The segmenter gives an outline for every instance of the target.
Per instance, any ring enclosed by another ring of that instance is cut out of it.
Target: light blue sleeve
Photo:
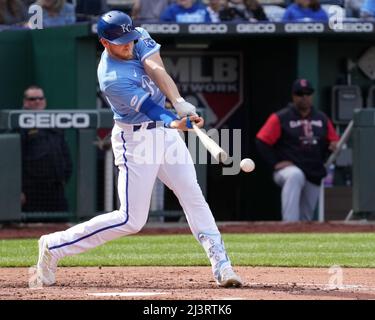
[[[138,54],[141,61],[143,62],[147,57],[160,50],[161,45],[156,42],[156,41],[152,39],[148,32],[145,29],[141,28],[137,28],[138,31],[141,32],[142,36],[141,37],[136,44],[136,50]]]
[[[138,112],[142,104],[150,95],[150,93],[145,91],[140,87],[130,82],[124,81],[118,81],[112,84],[105,88],[104,92],[106,96],[113,108],[115,108],[118,113],[123,114],[127,113],[132,110]]]

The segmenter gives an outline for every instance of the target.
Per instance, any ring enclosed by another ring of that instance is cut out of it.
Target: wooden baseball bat
[[[219,162],[225,162],[228,157],[227,153],[212,139],[205,133],[193,122],[192,123],[193,129],[204,146],[215,159]]]

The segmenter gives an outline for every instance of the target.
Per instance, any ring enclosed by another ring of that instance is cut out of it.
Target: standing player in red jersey
[[[273,176],[274,180],[282,189],[282,217],[284,221],[312,220],[319,196],[319,187],[322,178],[326,176],[325,161],[330,152],[335,150],[339,138],[330,119],[327,115],[313,107],[313,96],[314,90],[310,82],[305,79],[297,79],[294,83],[292,89],[292,102],[285,108],[271,115],[256,136],[257,150],[274,171]]]

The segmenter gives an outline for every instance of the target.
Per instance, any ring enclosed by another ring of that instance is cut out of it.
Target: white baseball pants
[[[293,165],[274,172],[273,176],[275,183],[282,187],[281,197],[282,207],[282,217],[283,221],[293,222],[296,221],[310,221],[313,219],[314,213],[319,197],[319,186],[307,181],[303,171],[296,166]]]
[[[116,123],[112,131],[112,144],[115,160],[115,164],[119,167],[118,190],[121,205],[119,210],[97,216],[90,220],[72,227],[66,231],[58,232],[48,235],[48,246],[53,256],[59,259],[65,256],[77,254],[98,246],[108,241],[140,231],[147,221],[153,187],[157,177],[175,193],[183,209],[190,227],[195,238],[199,241],[198,237],[200,233],[218,235],[219,231],[211,212],[204,198],[197,180],[195,169],[191,156],[183,140],[177,130],[160,127],[149,129],[142,128],[138,131],[133,132],[133,126]]]

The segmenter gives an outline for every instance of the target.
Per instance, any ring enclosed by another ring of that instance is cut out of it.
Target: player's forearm
[[[165,71],[165,74],[161,73],[156,78],[156,82],[161,90],[166,96],[172,104],[174,108],[180,117],[184,117],[188,115],[193,115],[197,114],[196,107],[182,98],[175,83],[171,77]]]
[[[155,69],[154,71],[153,69],[153,74],[152,79],[161,91],[168,99],[172,104],[176,103],[178,98],[182,98],[175,83],[171,77],[166,71],[165,69]]]
[[[157,86],[162,93],[166,96],[173,105],[175,109],[180,117],[184,117],[188,115],[196,115],[196,107],[186,101],[182,98],[174,81],[166,71],[163,63],[159,54],[154,54],[149,58],[145,60],[144,65],[146,72]]]
[[[167,110],[153,102],[151,98],[147,98],[143,103],[141,106],[139,111],[143,113],[148,116],[151,120],[156,121],[160,121],[164,122],[165,126],[170,127],[174,127],[174,121],[178,119],[173,113]]]

